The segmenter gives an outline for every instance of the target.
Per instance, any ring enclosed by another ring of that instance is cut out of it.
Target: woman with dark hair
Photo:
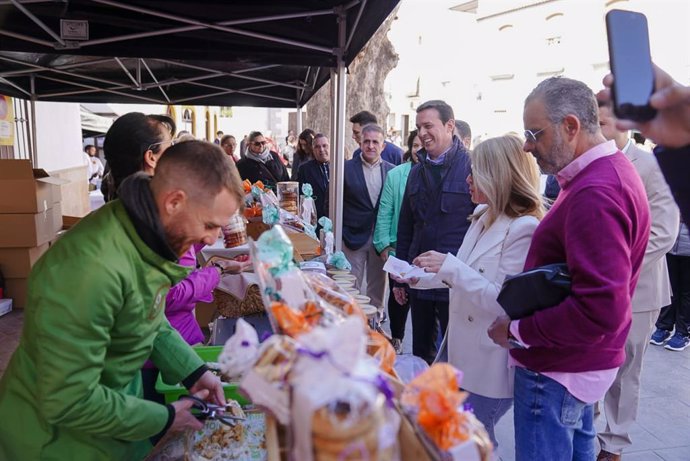
[[[408,176],[413,166],[418,163],[417,151],[422,148],[422,144],[418,136],[417,130],[413,130],[408,137],[408,149],[403,158],[404,163],[391,170],[387,175],[381,195],[376,224],[373,239],[374,247],[384,261],[390,256],[394,256],[397,237],[398,220]],[[399,302],[394,295],[393,285],[389,283],[390,291],[388,303],[388,314],[390,318],[391,334],[392,338],[391,342],[397,354],[402,354],[402,344],[409,307],[407,300]]]
[[[313,149],[312,145],[316,133],[310,129],[306,129],[299,134],[297,148],[293,156],[291,178],[293,181],[297,181],[299,168],[301,164],[313,159]]]
[[[175,143],[172,138],[175,134],[176,126],[173,119],[164,115],[147,115],[136,112],[132,112],[120,116],[113,124],[108,131],[103,146],[108,169],[104,177],[101,189],[106,202],[117,198],[117,190],[123,180],[134,173],[141,171],[152,175],[158,160],[165,150]]]
[[[287,170],[280,158],[278,154],[270,150],[266,139],[261,132],[253,131],[249,136],[244,158],[237,162],[237,168],[242,179],[248,180],[252,183],[260,181],[265,185],[270,186],[275,189],[275,183],[283,181],[289,181],[289,176]]]

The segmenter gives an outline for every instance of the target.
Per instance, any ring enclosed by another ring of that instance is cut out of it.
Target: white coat
[[[478,395],[493,398],[513,398],[513,369],[508,367],[508,351],[498,346],[488,337],[487,330],[496,317],[506,314],[496,300],[505,277],[522,272],[532,236],[539,222],[537,218],[530,216],[514,218],[501,214],[489,228],[484,230],[488,214],[484,213],[472,223],[456,256],[448,254],[439,272],[433,278],[419,281],[414,288],[433,288],[446,287],[450,288],[448,339],[448,362],[463,372],[462,388]],[[475,212],[485,209],[487,205],[479,205]]]

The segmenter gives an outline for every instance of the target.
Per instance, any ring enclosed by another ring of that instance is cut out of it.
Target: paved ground
[[[690,461],[690,348],[682,352],[672,352],[656,346],[650,346],[646,355],[642,377],[642,388],[640,408],[637,422],[632,430],[633,446],[625,457],[625,461]],[[23,313],[20,309],[0,318],[0,376],[4,372],[10,357],[17,346],[23,321]],[[499,454],[503,461],[514,461],[513,447],[514,443],[511,411],[497,425],[497,438],[500,445]],[[404,346],[404,353],[411,353],[411,328],[409,318]],[[597,427],[602,428],[605,422],[602,414],[597,421]]]

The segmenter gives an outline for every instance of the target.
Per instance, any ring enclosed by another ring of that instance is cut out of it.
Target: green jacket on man
[[[164,315],[165,298],[169,287],[187,276],[188,270],[160,256],[149,248],[138,235],[122,203],[117,199],[88,216],[59,240],[36,264],[29,279],[29,295],[21,340],[0,383],[0,460],[65,460],[141,459],[150,447],[147,439],[163,430],[169,420],[169,410],[161,404],[143,400],[140,370],[149,356],[161,371],[164,380],[169,383],[180,382],[204,364],[201,360],[169,324]]]

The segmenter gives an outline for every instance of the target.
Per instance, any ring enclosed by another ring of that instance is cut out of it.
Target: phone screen
[[[651,61],[647,22],[646,18],[643,14],[619,10],[612,10],[606,16],[610,63],[612,72],[614,76],[613,95],[614,101],[614,111],[618,117],[635,120],[647,120],[655,116],[655,110],[648,105],[649,98],[654,91],[654,76]]]

